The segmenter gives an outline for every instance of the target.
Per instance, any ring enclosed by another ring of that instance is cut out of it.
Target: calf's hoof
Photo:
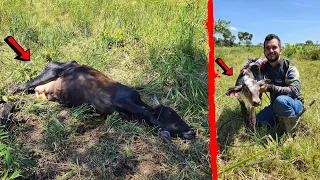
[[[171,137],[172,138],[169,131],[164,130],[160,130],[158,134],[162,140],[166,142],[171,141]]]

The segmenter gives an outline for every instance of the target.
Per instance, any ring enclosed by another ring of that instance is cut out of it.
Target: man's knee
[[[291,101],[293,101],[293,99],[291,97],[283,95],[279,95],[275,100],[273,104],[273,109],[276,114],[286,117],[293,116],[295,115],[295,112],[292,106]]]
[[[268,106],[266,107],[258,113],[256,117],[258,125],[258,127],[262,127],[264,125],[262,124],[267,124],[272,126],[274,124],[274,120],[273,111],[271,106]]]

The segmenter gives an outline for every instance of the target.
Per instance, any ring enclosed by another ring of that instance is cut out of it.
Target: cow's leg
[[[138,105],[146,108],[149,110],[153,108],[152,107],[145,103],[140,99],[140,102],[139,100]]]
[[[262,97],[263,93],[259,93],[259,98],[262,102]]]
[[[248,116],[248,112],[244,102],[240,101],[239,101],[241,109],[243,119],[246,126],[248,126],[249,121]]]
[[[11,93],[14,94],[15,94],[24,90],[38,86],[46,83],[57,78],[66,67],[69,63],[68,64],[64,63],[54,62],[50,62],[40,74],[39,76],[38,76],[34,79],[30,81],[19,85],[19,87]],[[73,63],[72,61],[71,63]]]
[[[251,124],[254,134],[256,131],[256,114],[255,107],[251,107]]]
[[[126,111],[130,112],[130,113],[144,116],[148,122],[152,124],[152,125],[160,128],[164,131],[168,131],[166,127],[153,116],[152,112],[151,112],[145,107],[140,106],[134,103],[128,99],[124,99],[122,100],[118,100],[112,103],[118,108],[123,109]]]

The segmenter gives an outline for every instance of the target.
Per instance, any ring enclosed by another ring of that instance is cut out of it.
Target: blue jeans
[[[275,115],[279,115],[285,117],[289,117],[294,116],[301,112],[303,109],[303,105],[301,101],[284,95],[280,95],[275,99],[274,103],[266,107],[258,113],[256,118],[257,120],[258,127],[260,127],[264,124],[269,124],[270,126],[274,126],[277,120]]]

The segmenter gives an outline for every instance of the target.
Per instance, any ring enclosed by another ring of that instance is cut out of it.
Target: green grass
[[[32,0],[16,1],[2,0],[0,4],[0,38],[4,39],[11,34],[25,49],[31,49],[31,62],[21,62],[13,59],[16,55],[4,41],[0,41],[0,90],[2,99],[18,102],[18,107],[10,118],[10,125],[6,124],[12,141],[5,143],[15,149],[16,166],[24,177],[42,178],[97,179],[123,179],[131,177],[135,179],[193,179],[192,174],[181,162],[171,149],[162,142],[151,127],[137,122],[127,122],[117,113],[104,118],[97,115],[90,107],[86,106],[71,109],[62,107],[58,104],[35,99],[34,95],[21,94],[13,96],[7,95],[8,91],[16,87],[20,83],[25,82],[37,76],[49,61],[67,62],[74,60],[81,64],[92,66],[117,81],[130,86],[145,87],[141,94],[144,101],[151,105],[154,92],[156,92],[163,103],[172,107],[192,126],[197,128],[197,139],[188,142],[175,138],[174,143],[181,151],[202,179],[211,179],[210,156],[206,144],[209,140],[209,129],[207,125],[207,69],[208,39],[205,24],[207,13],[207,2],[191,0],[185,1],[176,0],[156,1],[139,0],[135,1],[113,0],[108,1],[98,0],[93,1],[75,0],[36,1]],[[30,160],[29,166],[21,163],[19,159]],[[0,171],[0,178],[5,175],[5,171]],[[1,167],[4,162],[1,158]],[[14,173],[13,169],[8,176]]]
[[[320,106],[318,101],[303,116],[301,123],[305,128],[298,130],[296,138],[293,140],[290,135],[287,135],[279,137],[278,150],[278,154],[275,159],[263,163],[250,166],[243,166],[243,165],[267,159],[275,155],[276,147],[275,131],[270,132],[260,128],[256,134],[251,134],[245,131],[241,115],[240,106],[237,100],[227,96],[223,95],[228,88],[233,87],[240,69],[248,58],[259,57],[264,57],[262,48],[256,47],[239,47],[229,48],[219,47],[215,49],[215,56],[224,60],[229,66],[233,68],[235,74],[231,77],[227,76],[222,76],[216,79],[216,90],[215,94],[216,100],[216,117],[218,141],[221,149],[221,154],[218,158],[218,165],[219,179],[319,179],[320,175],[319,166],[319,143],[320,145],[319,126],[320,119],[319,112]],[[319,99],[319,84],[320,76],[318,68],[320,64],[320,58],[316,60],[299,56],[292,56],[290,59],[297,65],[300,72],[301,80],[302,92],[305,99],[305,104],[309,104],[314,99]],[[257,108],[257,113],[270,103],[267,96],[263,95],[263,103],[261,107]],[[257,143],[254,143],[264,136],[270,134],[272,137]],[[288,53],[285,48],[283,54]],[[235,146],[246,146],[248,147],[233,147]],[[253,143],[253,146],[248,146]]]

